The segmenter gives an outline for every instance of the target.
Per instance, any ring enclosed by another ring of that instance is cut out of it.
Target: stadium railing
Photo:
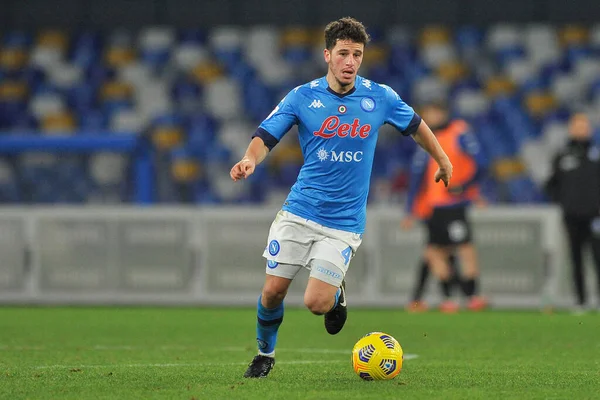
[[[132,155],[134,174],[134,190],[133,201],[138,204],[148,204],[153,202],[154,192],[154,186],[152,155],[152,146],[144,136],[131,133],[110,134],[104,135],[81,132],[74,136],[41,136],[35,133],[25,133],[15,134],[0,134],[0,155],[23,153],[28,152],[63,153],[90,153],[102,151],[121,153],[128,153]]]
[[[237,207],[97,207],[42,207],[0,208],[0,251],[4,258],[0,266],[0,303],[35,304],[177,304],[254,305],[264,279],[265,261],[262,257],[269,226],[277,209]],[[553,207],[492,207],[473,211],[475,235],[482,267],[482,291],[496,307],[529,308],[552,306],[563,307],[572,303],[568,264],[560,224],[560,211]],[[354,306],[376,306],[399,307],[406,303],[415,280],[415,275],[422,248],[424,233],[421,227],[407,232],[398,228],[402,213],[394,208],[371,208],[363,245],[352,261],[347,278],[347,289]],[[303,271],[293,283],[286,301],[291,305],[302,305],[302,291],[309,275]],[[437,284],[431,280],[427,300],[437,301]]]

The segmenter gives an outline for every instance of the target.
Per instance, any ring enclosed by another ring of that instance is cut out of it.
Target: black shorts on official
[[[460,206],[435,208],[430,219],[426,223],[428,231],[428,244],[444,246],[456,245],[470,243],[472,239],[472,231],[471,226],[466,216],[467,207],[463,205]]]

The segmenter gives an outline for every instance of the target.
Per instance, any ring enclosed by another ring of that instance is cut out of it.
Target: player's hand
[[[409,215],[406,215],[401,221],[400,225],[402,230],[411,230],[413,227],[415,223],[415,220],[413,216]]]
[[[231,178],[235,181],[243,178],[245,179],[249,177],[254,171],[256,166],[255,162],[248,157],[244,157],[244,158],[234,165],[231,170],[230,173]]]
[[[453,167],[449,159],[445,159],[438,165],[438,169],[435,174],[434,178],[436,182],[443,181],[446,187],[448,187],[452,176]]]

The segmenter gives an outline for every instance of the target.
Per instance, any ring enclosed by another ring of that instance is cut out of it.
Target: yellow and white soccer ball
[[[360,339],[355,345],[352,352],[352,361],[353,369],[359,377],[365,380],[387,380],[392,379],[400,373],[403,361],[403,351],[398,341],[390,335],[382,332],[371,332]]]

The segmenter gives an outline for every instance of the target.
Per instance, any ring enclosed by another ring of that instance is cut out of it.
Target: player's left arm
[[[386,100],[389,106],[385,122],[395,127],[404,135],[411,135],[416,142],[421,147],[435,160],[438,165],[438,169],[435,175],[435,182],[443,181],[446,187],[448,186],[452,175],[452,164],[431,130],[418,114],[414,112],[413,108],[407,105],[394,90],[385,85],[381,85],[385,90]]]
[[[438,169],[435,175],[435,182],[443,181],[446,187],[448,187],[452,176],[453,167],[447,155],[439,143],[437,139],[431,130],[425,122],[422,119],[416,131],[412,136],[415,141],[435,160],[438,165]]]

